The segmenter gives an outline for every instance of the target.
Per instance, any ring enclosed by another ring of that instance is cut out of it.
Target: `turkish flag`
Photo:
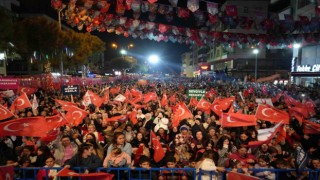
[[[0,104],[0,120],[4,120],[9,118],[13,116],[14,114],[5,107]]]
[[[130,100],[131,98],[131,93],[127,88],[124,95],[126,98],[126,100]]]
[[[164,93],[162,97],[161,102],[160,101],[161,106],[165,106],[168,105],[168,99],[166,93]]]
[[[153,146],[154,152],[154,158],[155,162],[159,162],[160,160],[164,158],[165,154],[164,149],[163,149],[161,144],[158,138],[154,133],[155,132],[151,131],[151,142]]]
[[[314,102],[310,99],[308,100],[304,103],[305,108],[306,107],[309,114],[312,115],[316,114],[315,107],[316,109],[316,106]]]
[[[60,177],[81,177],[81,179],[85,179],[91,180],[89,179],[102,180],[112,180],[113,176],[114,176],[113,174],[105,173],[101,172],[97,173],[81,174],[67,168],[64,168],[58,172],[57,176]]]
[[[211,91],[206,92],[205,97],[213,99],[211,98],[215,97],[213,96],[217,94],[217,90],[216,92],[212,87],[210,90]]]
[[[19,86],[17,92],[21,94],[24,93],[28,95],[34,94],[37,90],[36,88],[25,87]]]
[[[304,120],[303,123],[303,132],[306,134],[320,134],[320,124],[315,123],[307,120]]]
[[[110,89],[110,93],[113,95],[118,94],[119,93],[121,89],[120,86],[116,86],[118,87],[114,87]]]
[[[24,136],[37,137],[41,137],[46,136],[47,131],[48,131],[45,118],[40,116],[39,117],[35,117],[21,118],[8,121],[0,123],[0,137],[7,136]]]
[[[48,130],[53,130],[51,129],[57,128],[64,125],[68,123],[66,119],[65,118],[60,115],[62,114],[57,114],[53,116],[49,116],[45,117],[46,121],[47,121],[47,125],[46,125]]]
[[[278,122],[283,121],[284,124],[289,124],[289,118],[290,118],[288,113],[284,111],[278,109],[269,105],[259,104],[258,109],[257,107],[256,113],[255,115],[257,119],[269,121],[274,122]]]
[[[57,129],[53,129],[48,132],[47,132],[46,136],[40,138],[41,143],[42,142],[49,143],[53,141],[58,137],[60,132],[59,128],[55,128]]]
[[[68,122],[70,124],[73,126],[78,126],[83,120],[87,115],[88,113],[85,111],[77,107],[71,106],[69,107],[65,107],[64,109],[68,111],[65,117],[65,118]]]
[[[62,108],[70,106],[74,106],[77,107],[77,104],[67,101],[66,101],[55,99],[55,102],[62,106]]]
[[[14,176],[14,166],[0,166],[0,180],[9,180],[13,179],[11,180],[15,179]]]
[[[222,115],[220,121],[222,127],[233,127],[250,126],[254,126],[257,124],[256,119],[257,118],[253,115],[250,115],[234,113],[222,113]]]
[[[221,117],[223,111],[220,105],[219,106],[219,102],[218,104],[215,100],[212,105],[210,107],[211,110],[220,117]]]
[[[157,100],[158,100],[157,94],[154,92],[150,92],[144,95],[144,102],[147,103],[152,100],[156,101]]]
[[[211,103],[205,100],[203,99],[205,98],[201,98],[201,99],[198,103],[196,107],[201,110],[207,111],[206,110],[210,109]]]
[[[257,141],[250,141],[248,144],[248,146],[254,148],[259,147],[263,144],[269,144],[270,142],[275,136],[280,129],[283,128],[283,123],[281,122],[275,125],[275,126],[271,128],[261,129],[258,130]]]
[[[292,106],[292,105],[297,107],[301,107],[302,105],[299,101],[288,95],[289,94],[284,93],[284,102],[285,102],[287,106]]]
[[[118,116],[114,116],[110,118],[105,118],[104,120],[108,122],[120,121],[118,120],[122,119],[126,117],[125,115],[120,115]]]
[[[89,98],[91,103],[95,105],[96,107],[100,107],[102,105],[103,101],[103,99],[96,94],[89,90],[88,90],[85,95],[83,99],[84,101],[88,99]]]
[[[134,126],[137,122],[137,114],[135,110],[133,111],[129,114],[129,118],[132,122]]]
[[[300,114],[305,118],[309,118],[310,116],[308,112],[308,109],[305,107],[288,107],[290,114],[296,112],[294,113]]]
[[[176,103],[176,94],[173,94],[169,99],[170,102],[174,104]]]
[[[174,114],[179,121],[184,120],[182,119],[192,118],[193,116],[193,115],[185,104],[184,102],[182,102],[178,103],[175,107],[175,109]]]
[[[27,108],[32,107],[32,106],[26,94],[25,93],[21,93],[23,94],[21,95],[15,99],[10,108],[11,111],[15,112],[17,110],[21,110]]]
[[[259,180],[259,178],[257,177],[252,176],[243,174],[242,173],[232,172],[234,171],[229,171],[227,174],[227,179],[234,180]]]
[[[107,88],[104,95],[103,100],[104,103],[108,103],[110,99],[109,96],[109,88]]]
[[[141,95],[142,93],[140,91],[133,88],[130,90],[133,97],[136,97]]]
[[[218,104],[218,106],[219,104],[222,110],[227,110],[231,105],[234,101],[235,99],[235,97],[231,97],[229,98],[219,99],[215,99],[214,103]]]
[[[190,99],[190,104],[189,102],[190,106],[195,107],[196,107],[199,102],[198,102],[196,98],[192,97]]]
[[[280,98],[283,94],[283,92],[279,92],[276,96],[271,98],[272,102],[273,103],[278,102]]]
[[[139,164],[139,160],[140,158],[143,154],[143,150],[144,150],[142,145],[139,145],[139,146],[134,156],[134,165],[138,165]]]
[[[137,104],[132,101],[128,101],[128,103],[129,103],[133,106],[134,106],[135,109],[145,108],[146,106],[147,105],[143,105]]]

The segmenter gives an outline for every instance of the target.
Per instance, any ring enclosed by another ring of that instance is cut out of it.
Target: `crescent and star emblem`
[[[23,106],[25,103],[26,102],[22,99],[20,98],[16,101],[21,103],[17,103],[17,106]]]
[[[220,105],[214,105],[214,110],[216,111],[221,111],[221,108],[220,110],[216,109],[218,108],[216,107]]]
[[[262,110],[262,114],[267,117],[271,117],[265,112],[268,110],[272,108],[265,108]]]
[[[25,89],[27,88],[23,88],[22,87],[21,92],[26,93]]]
[[[20,124],[20,122],[13,122],[11,123],[10,123],[4,126],[3,130],[10,132],[16,132],[21,130],[23,129],[11,129],[10,126],[14,124]],[[29,126],[29,124],[27,123],[23,123],[22,126],[25,127]]]
[[[72,115],[73,119],[82,117],[82,112],[78,111],[74,111],[73,113],[72,111]],[[79,114],[78,115],[78,116],[75,115]]]
[[[179,116],[182,116],[185,112],[185,108],[184,110],[179,104],[178,112],[181,112],[177,115]]]
[[[227,117],[227,122],[231,123],[236,121],[232,121],[230,116]]]
[[[5,108],[4,110],[1,106],[0,108],[0,112],[1,110],[0,114],[5,115],[7,115],[7,111],[5,111]]]

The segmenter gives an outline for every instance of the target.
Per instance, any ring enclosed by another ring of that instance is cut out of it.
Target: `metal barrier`
[[[215,171],[208,171],[200,169],[197,173],[196,168],[152,168],[148,169],[140,168],[106,168],[100,167],[102,168],[97,168],[96,172],[104,172],[111,173],[115,175],[114,179],[119,180],[124,178],[129,180],[157,179],[160,175],[173,178],[175,176],[186,176],[190,179],[196,179],[201,180],[203,175],[209,175],[210,179],[216,176],[222,177],[218,179],[226,180],[225,174],[232,169],[226,169],[226,172],[222,173],[218,173]],[[25,180],[32,179],[36,179],[39,170],[45,170],[47,175],[49,170],[58,170],[58,171],[62,169],[62,167],[56,168],[34,167],[29,167],[27,168],[15,168],[14,170],[16,175],[18,174],[21,176],[15,176],[15,179],[18,180],[22,179]],[[248,169],[254,173],[264,171],[269,171],[276,174],[276,180],[278,179],[280,173],[291,173],[297,171],[294,169]],[[307,172],[309,180],[319,180],[320,169],[315,170],[309,169],[305,169],[301,171]],[[86,168],[80,167],[75,167],[71,169],[78,173],[83,173]],[[45,176],[46,180],[50,180],[48,176]]]

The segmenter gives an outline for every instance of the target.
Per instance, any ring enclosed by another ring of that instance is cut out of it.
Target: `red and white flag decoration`
[[[9,118],[13,116],[14,114],[5,107],[0,104],[0,120],[4,120]]]
[[[163,93],[163,94],[162,98],[160,102],[161,106],[165,106],[168,105],[168,98],[166,94],[167,93]]]
[[[109,89],[108,87],[105,91],[105,93],[103,99],[103,103],[108,103],[110,99],[109,96]]]
[[[248,144],[249,147],[254,147],[252,148],[259,147],[263,144],[269,144],[273,138],[274,138],[277,133],[278,132],[283,128],[283,124],[282,122],[278,122],[274,127],[265,129],[258,130],[258,141],[250,141]]]
[[[64,109],[68,111],[65,117],[65,118],[68,122],[70,124],[73,126],[78,126],[83,120],[87,115],[88,113],[85,111],[79,108],[74,106],[69,106],[71,107],[64,107]]]
[[[252,176],[241,173],[233,172],[234,171],[229,171],[227,174],[227,179],[234,180],[259,180],[259,178],[257,177]]]
[[[192,118],[193,116],[193,115],[187,107],[184,102],[181,102],[176,105],[174,113],[177,117],[179,121],[184,120],[182,119]]]
[[[279,122],[283,121],[284,124],[289,124],[289,118],[290,118],[288,113],[284,111],[278,109],[274,107],[267,105],[259,104],[258,109],[257,107],[256,113],[255,115],[257,119],[269,121],[274,122]]]
[[[187,6],[190,11],[193,12],[197,11],[199,8],[199,0],[188,0],[187,2]]]
[[[15,112],[17,110],[21,110],[27,108],[32,107],[32,106],[26,94],[25,93],[21,93],[23,94],[21,95],[15,99],[10,108],[10,110]]]
[[[303,123],[303,132],[306,134],[320,134],[320,124],[315,123],[308,120],[304,120]]]
[[[196,107],[201,110],[207,111],[206,110],[210,109],[211,103],[207,101],[203,98],[201,98]]]
[[[256,119],[257,118],[253,115],[249,115],[236,113],[222,113],[222,116],[220,120],[220,123],[222,127],[233,127],[250,126],[254,126],[257,124]]]
[[[165,154],[164,149],[163,149],[161,144],[158,138],[154,133],[155,132],[151,131],[151,141],[154,151],[154,158],[155,162],[158,162],[165,157]]]
[[[37,90],[36,88],[25,87],[19,86],[18,89],[18,91],[16,92],[21,93],[26,93],[28,95],[34,94]]]
[[[83,98],[83,104],[86,106],[90,105],[88,104],[93,104],[97,107],[100,107],[102,105],[103,101],[103,99],[96,94],[89,90],[88,90]]]
[[[154,92],[150,92],[146,94],[145,94],[143,98],[144,98],[144,103],[148,103],[149,101],[154,100],[154,101],[158,100],[157,94]]]
[[[37,137],[41,137],[46,136],[47,131],[48,131],[45,118],[38,116],[40,117],[35,117],[21,118],[8,121],[0,123],[0,137],[7,136],[24,136]]]

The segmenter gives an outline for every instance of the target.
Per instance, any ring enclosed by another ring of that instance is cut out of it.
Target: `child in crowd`
[[[114,147],[109,155],[105,158],[103,163],[103,167],[107,168],[110,167],[127,167],[131,165],[131,157],[127,154],[120,149],[122,148]]]
[[[139,163],[138,168],[143,168],[147,170],[140,170],[142,171],[137,170],[132,172],[132,175],[134,179],[157,179],[157,176],[155,171],[150,171],[151,165],[150,166],[150,161],[149,157],[142,155],[139,160]],[[134,167],[130,168],[133,170],[136,168]]]
[[[187,180],[187,177],[184,171],[180,170],[165,170],[161,171],[158,179],[161,180]],[[180,167],[176,164],[176,160],[175,157],[171,156],[169,156],[165,159],[166,163],[166,166],[162,168],[178,168]]]
[[[230,163],[229,161],[231,170],[233,172],[241,173],[246,175],[250,175],[249,170],[248,172],[248,168],[244,167],[243,168],[243,163],[241,161],[234,159],[230,159]]]
[[[259,163],[255,164],[254,168],[257,169],[272,169],[274,168],[269,165],[270,161],[270,159],[268,155],[260,155],[258,158],[258,162]],[[273,173],[270,171],[256,171],[255,174],[255,176],[259,177],[262,180],[274,180],[276,178],[275,173]]]

